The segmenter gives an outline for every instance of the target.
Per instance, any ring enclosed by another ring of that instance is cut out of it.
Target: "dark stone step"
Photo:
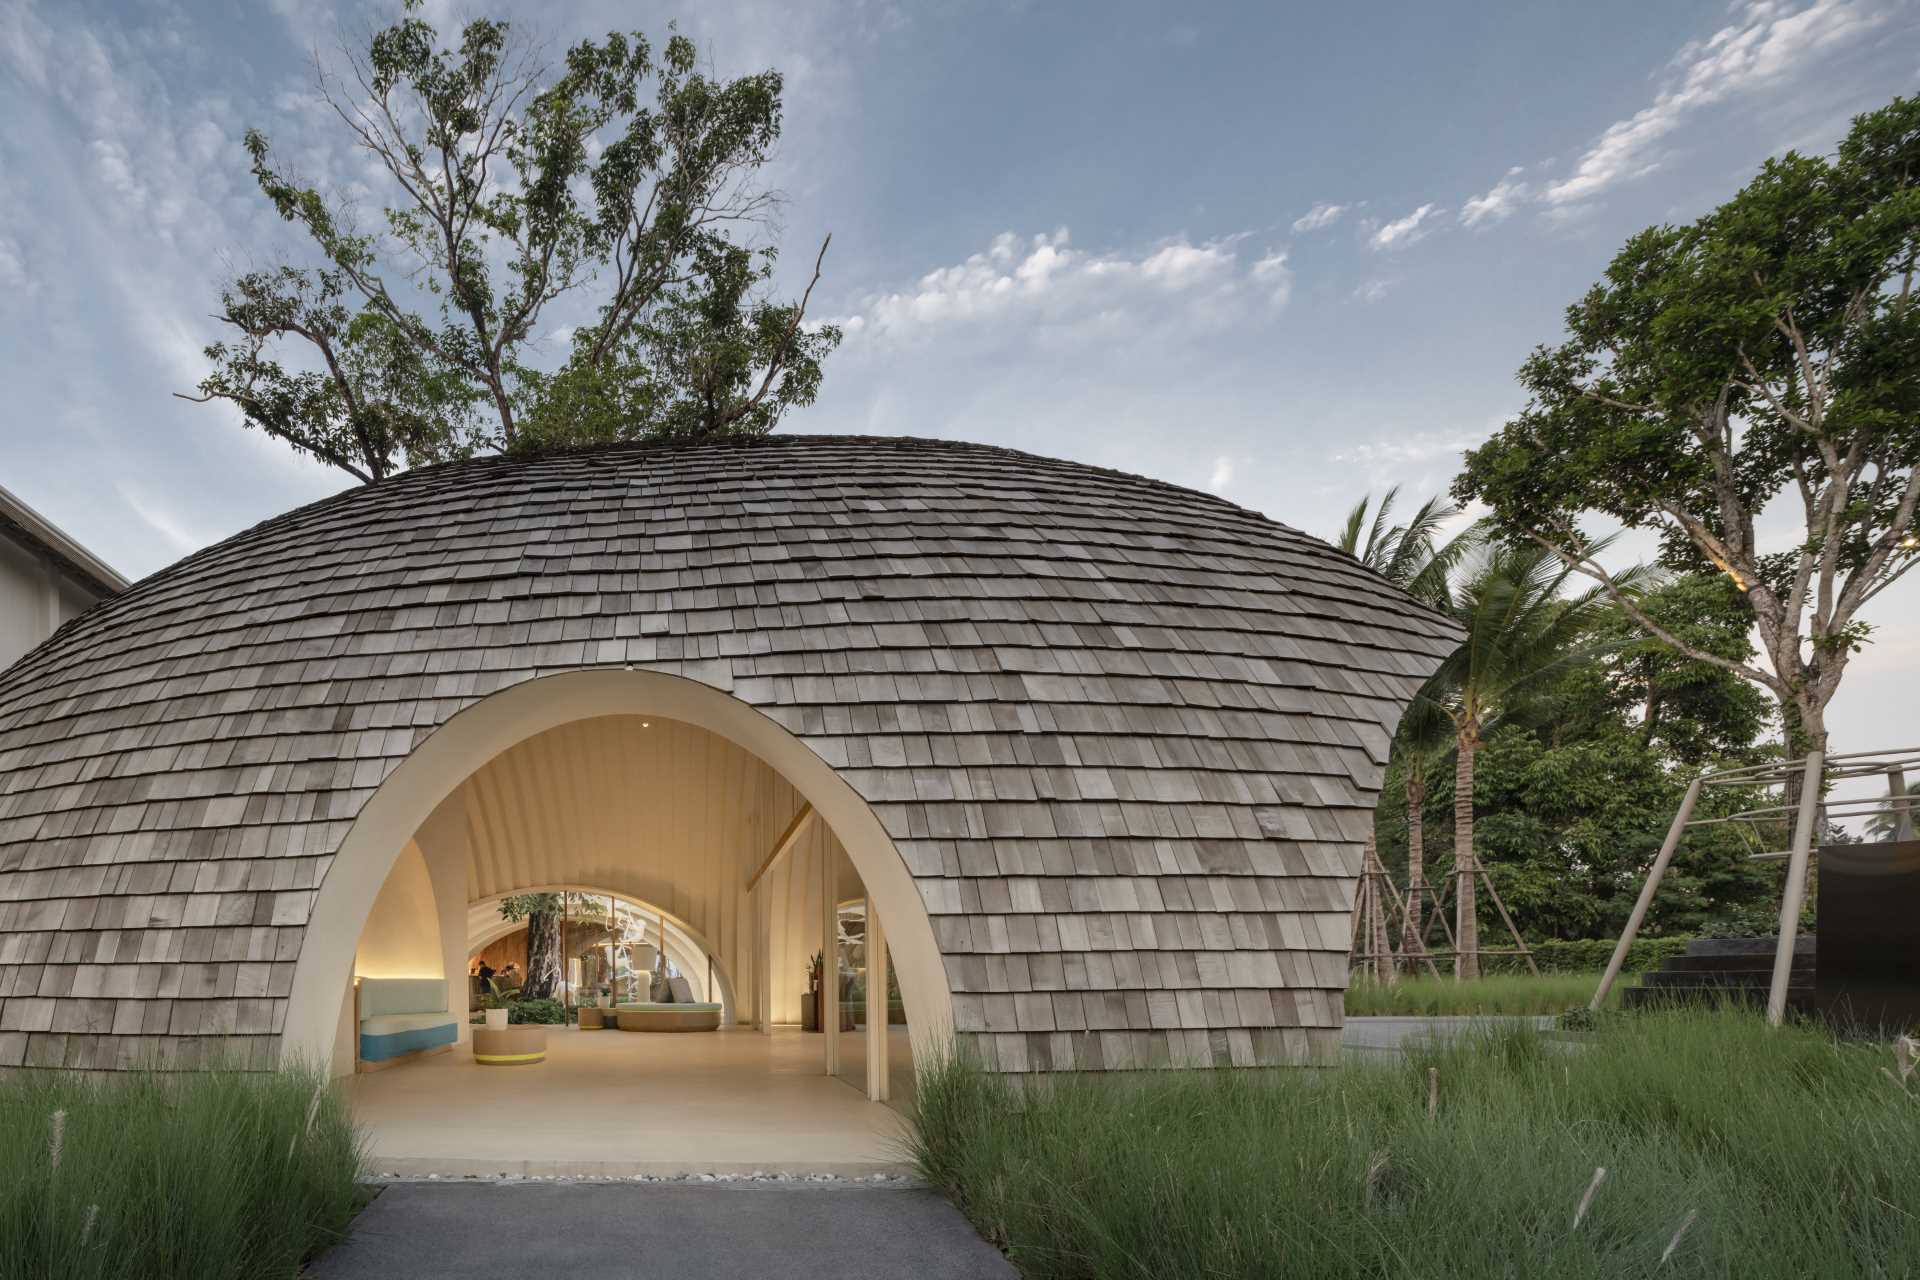
[[[1668,958],[1659,969],[1648,972],[1683,972],[1688,973],[1721,972],[1729,973],[1756,972],[1771,974],[1774,956],[1771,952],[1761,952],[1705,955],[1680,955]],[[1795,950],[1792,966],[1796,972],[1803,969],[1811,973],[1815,965],[1813,953]]]
[[[1760,937],[1736,938],[1697,938],[1689,940],[1684,955],[1688,957],[1763,955],[1770,958],[1777,952],[1779,939],[1777,935]],[[1794,950],[1796,957],[1804,955],[1810,957],[1815,954],[1817,939],[1814,935],[1802,933],[1796,935]]]

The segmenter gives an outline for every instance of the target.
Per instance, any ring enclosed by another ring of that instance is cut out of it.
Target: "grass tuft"
[[[344,1102],[315,1072],[292,1070],[275,1073],[227,1071],[134,1074],[123,1078],[89,1078],[58,1072],[23,1073],[0,1084],[0,1279],[121,1277],[217,1279],[296,1276],[305,1260],[342,1237],[358,1205],[363,1150]]]
[[[919,1169],[1030,1277],[1417,1277],[1828,1276],[1920,1275],[1920,1099],[1887,1080],[1888,1047],[1838,1043],[1811,1027],[1772,1029],[1748,1014],[1679,1010],[1613,1021],[1577,1048],[1524,1029],[1490,1029],[1383,1066],[1011,1080],[948,1061],[925,1072],[916,1091],[915,1153]],[[1430,1071],[1438,1075],[1438,1110],[1428,1115]]]

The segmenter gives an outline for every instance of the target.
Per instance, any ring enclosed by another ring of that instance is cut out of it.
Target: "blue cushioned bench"
[[[459,1020],[449,1011],[445,979],[407,978],[359,978],[356,984],[356,1013],[358,1028],[358,1068],[363,1071],[380,1069],[419,1057],[448,1051],[458,1038]]]

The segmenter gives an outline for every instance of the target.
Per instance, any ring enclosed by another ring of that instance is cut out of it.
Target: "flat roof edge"
[[[83,584],[99,591],[103,595],[113,595],[125,590],[130,584],[129,580],[4,487],[0,485],[0,524],[21,535]]]

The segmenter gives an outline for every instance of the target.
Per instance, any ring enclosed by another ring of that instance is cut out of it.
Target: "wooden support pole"
[[[1410,883],[1406,897],[1402,900],[1396,893],[1395,906],[1401,920],[1401,933],[1402,937],[1401,958],[1407,965],[1409,976],[1413,976],[1413,964],[1416,959],[1425,966],[1431,977],[1438,978],[1438,970],[1428,949],[1424,932],[1416,930],[1415,912],[1419,909],[1419,900],[1423,893],[1430,891],[1424,882]]]
[[[1815,818],[1819,810],[1823,785],[1823,751],[1816,749],[1807,755],[1801,776],[1799,807],[1780,916],[1779,934],[1767,1006],[1768,1025],[1779,1026],[1784,1018],[1799,919],[1804,900]]]
[[[866,904],[866,1064],[868,1098],[874,1102],[886,1102],[889,1095],[889,960],[885,937],[873,900],[869,898]]]
[[[1900,841],[1912,840],[1914,831],[1912,816],[1912,800],[1908,793],[1903,769],[1896,768],[1888,771],[1890,795],[1895,825],[1894,839]]]
[[[1518,950],[1525,960],[1530,973],[1536,977],[1540,975],[1530,950],[1524,941],[1506,908],[1485,866],[1476,859],[1476,866],[1481,879],[1494,903]]]
[[[754,955],[754,1019],[761,1034],[770,1034],[772,1029],[772,959],[770,886],[762,885],[749,894],[754,918],[755,950]]]
[[[1683,835],[1702,788],[1702,778],[1695,777],[1685,792],[1666,837],[1653,863],[1596,991],[1589,1004],[1589,1010],[1598,1010],[1608,995],[1622,968],[1630,948],[1642,924],[1654,896]]]

